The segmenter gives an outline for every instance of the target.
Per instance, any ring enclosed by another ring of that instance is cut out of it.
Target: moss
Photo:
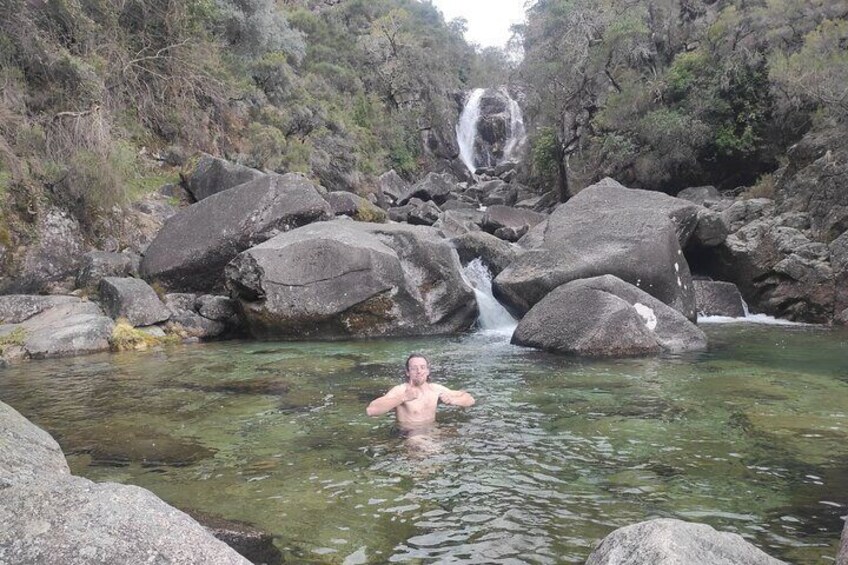
[[[383,223],[387,222],[387,215],[385,211],[366,200],[361,202],[354,216],[354,220],[362,222]]]
[[[23,346],[26,335],[25,331],[22,327],[17,327],[7,334],[0,336],[0,357],[4,354],[7,348],[16,346],[18,347]]]
[[[157,337],[134,327],[125,319],[119,318],[116,323],[109,341],[112,349],[116,351],[143,350],[156,346],[171,343],[177,343],[180,337],[173,335],[167,335],[164,337]]]
[[[156,191],[166,184],[176,184],[180,182],[179,174],[175,172],[170,174],[156,174],[137,177],[128,181],[129,200],[136,200],[148,194]],[[179,205],[178,198],[175,205]]]

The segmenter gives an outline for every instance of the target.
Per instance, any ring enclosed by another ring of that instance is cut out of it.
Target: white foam
[[[712,316],[698,316],[698,323],[715,324],[726,324],[730,323],[747,324],[773,325],[792,326],[808,326],[813,325],[805,323],[776,318],[765,314],[749,314],[744,317]]]

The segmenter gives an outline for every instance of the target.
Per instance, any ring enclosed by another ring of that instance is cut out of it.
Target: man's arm
[[[439,400],[445,404],[463,407],[469,407],[475,405],[475,399],[467,392],[463,390],[457,391],[451,390],[446,387],[440,386]]]
[[[414,399],[417,395],[411,396],[409,389],[413,388],[405,385],[399,385],[394,387],[384,395],[372,401],[366,409],[367,416],[378,416],[387,413],[408,400]]]

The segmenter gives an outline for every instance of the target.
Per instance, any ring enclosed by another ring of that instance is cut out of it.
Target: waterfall
[[[479,257],[470,262],[463,270],[464,277],[470,286],[474,289],[479,309],[478,328],[483,331],[512,334],[516,326],[517,322],[493,296],[491,282],[491,273]]]
[[[503,156],[500,162],[515,161],[514,157],[516,157],[526,140],[526,131],[521,110],[517,102],[509,96],[506,87],[502,87],[501,91],[508,100],[510,117],[509,139],[505,145]]]
[[[500,114],[495,117],[503,120],[507,137],[503,142],[502,149],[498,149],[496,144],[486,144],[481,148],[476,146],[480,117],[480,103],[487,90],[482,88],[477,88],[471,91],[460,115],[456,128],[457,143],[460,150],[460,158],[473,176],[479,165],[476,154],[479,149],[485,154],[485,161],[484,166],[494,166],[508,161],[515,162],[520,159],[520,154],[526,143],[526,131],[520,106],[510,95],[506,86],[502,86],[497,89],[497,96],[505,102],[508,115]],[[494,162],[493,154],[497,156],[500,152],[500,157]]]
[[[463,109],[456,127],[457,142],[459,146],[461,159],[473,176],[476,170],[476,166],[474,160],[474,146],[477,133],[477,123],[479,119],[480,109],[479,103],[486,89],[478,88],[472,91]]]

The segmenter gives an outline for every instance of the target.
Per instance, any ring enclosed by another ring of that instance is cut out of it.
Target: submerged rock
[[[238,253],[283,232],[316,221],[330,218],[332,214],[330,207],[319,193],[315,185],[300,174],[268,175],[211,196],[182,210],[168,220],[145,253],[141,265],[141,273],[148,280],[157,280],[170,290],[207,292],[223,289],[223,269]]]
[[[293,339],[354,337],[388,335],[434,335],[465,330],[476,320],[477,310],[473,292],[462,279],[456,252],[431,228],[410,226],[367,224],[345,221],[335,221],[309,225],[278,236],[241,254],[227,266],[227,279],[232,295],[239,300],[242,313],[253,335],[262,338],[283,337]]]
[[[682,565],[686,564],[715,565],[782,565],[783,562],[771,557],[735,533],[718,532],[710,526],[673,519],[655,519],[617,529],[602,540],[586,561],[586,565]]]
[[[573,281],[556,288],[535,305],[519,323],[512,337],[512,343],[556,352],[596,357],[624,357],[656,354],[662,351],[679,352],[706,349],[707,342],[704,333],[681,314],[643,291],[611,275]]]
[[[276,565],[283,563],[283,556],[274,544],[274,539],[272,535],[259,529],[255,526],[245,522],[228,519],[193,510],[185,510],[189,515],[201,524],[218,539],[255,564]]]

